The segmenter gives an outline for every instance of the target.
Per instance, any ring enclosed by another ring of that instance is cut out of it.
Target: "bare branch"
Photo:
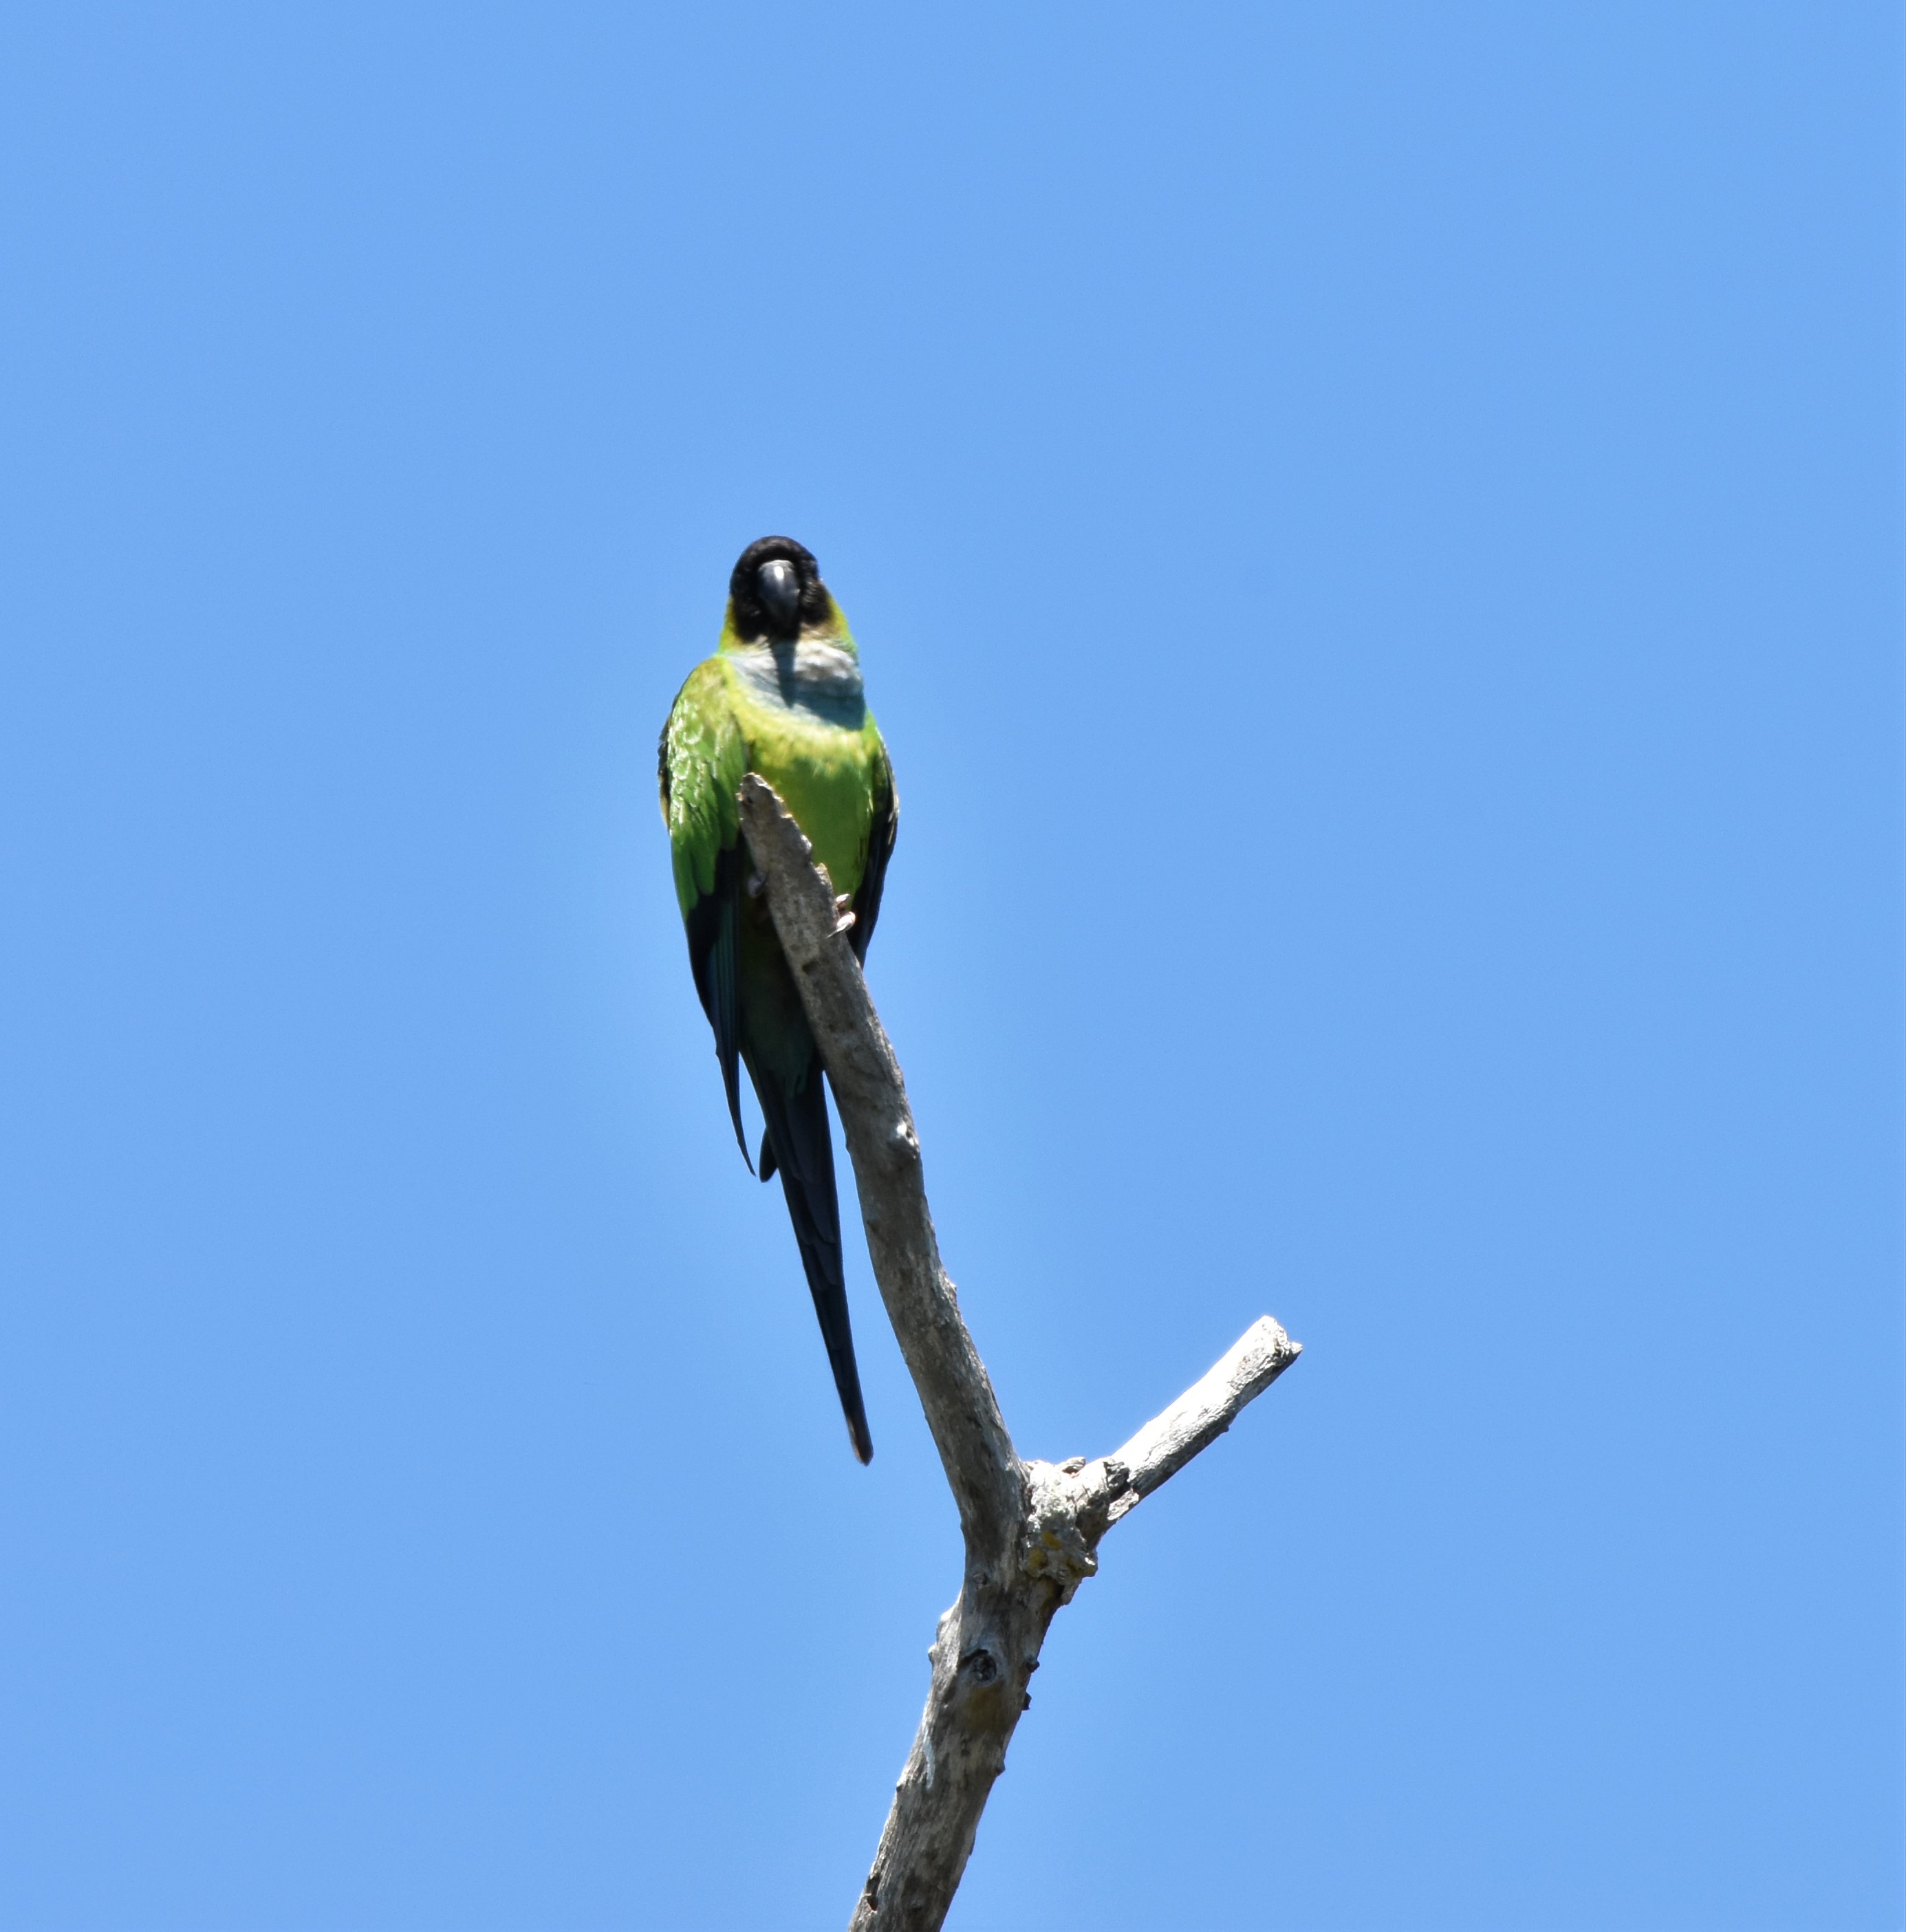
[[[926,1706],[850,1932],[938,1932],[958,1886],[991,1786],[1001,1771],[1052,1616],[1097,1568],[1097,1546],[1110,1526],[1218,1437],[1300,1352],[1277,1323],[1262,1317],[1201,1380],[1109,1456],[1055,1464],[1019,1459],[940,1258],[923,1186],[920,1150],[900,1071],[845,936],[851,922],[805,837],[771,788],[751,773],[740,789],[740,818],[833,1088],[854,1164],[875,1274],[959,1509],[967,1557],[960,1595],[941,1620],[929,1654],[932,1676]]]
[[[1110,1520],[1117,1520],[1229,1428],[1243,1408],[1267,1389],[1302,1350],[1268,1316],[1260,1318],[1205,1376],[1106,1460],[1126,1472],[1124,1492],[1111,1508]]]
[[[767,885],[770,911],[805,1004],[840,1114],[855,1174],[875,1278],[958,1504],[967,1540],[1004,1561],[1022,1514],[1023,1474],[987,1375],[959,1312],[955,1288],[942,1268],[924,1188],[920,1148],[899,1069],[867,991],[824,869],[813,865],[810,843],[768,784],[752,773],[743,779],[740,795],[743,829]]]

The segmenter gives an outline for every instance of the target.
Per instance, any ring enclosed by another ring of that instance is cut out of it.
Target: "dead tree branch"
[[[767,889],[770,912],[818,1041],[853,1161],[874,1273],[959,1508],[966,1554],[959,1597],[941,1618],[931,1652],[932,1678],[926,1705],[869,1874],[851,1920],[851,1932],[937,1932],[958,1886],[992,1784],[1000,1773],[1052,1616],[1097,1568],[1096,1547],[1108,1528],[1218,1437],[1300,1352],[1274,1320],[1262,1317],[1205,1376],[1112,1454],[1055,1464],[1019,1459],[940,1259],[924,1189],[921,1153],[899,1069],[845,936],[851,922],[804,836],[768,784],[750,774],[740,790],[742,826]]]

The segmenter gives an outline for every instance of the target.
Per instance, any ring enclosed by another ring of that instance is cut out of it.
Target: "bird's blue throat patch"
[[[785,710],[808,712],[828,723],[853,730],[860,729],[866,716],[863,683],[859,662],[852,652],[835,644],[805,639],[796,643],[729,645],[725,653],[756,701]]]

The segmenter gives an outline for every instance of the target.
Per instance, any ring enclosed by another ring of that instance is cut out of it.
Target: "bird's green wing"
[[[715,1038],[727,1102],[744,1160],[749,1158],[742,1130],[739,1096],[736,936],[739,892],[746,872],[736,795],[749,764],[746,740],[732,708],[727,674],[718,660],[709,660],[692,673],[678,695],[662,734],[658,761],[662,808],[671,842],[676,890],[686,928],[693,977]]]
[[[896,839],[899,803],[892,766],[883,742],[875,736],[869,778],[872,807],[865,862],[852,903],[856,920],[849,935],[853,949],[863,964],[879,912],[886,870]]]

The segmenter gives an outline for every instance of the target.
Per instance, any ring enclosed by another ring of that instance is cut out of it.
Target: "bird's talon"
[[[746,883],[746,890],[750,898],[758,898],[765,889],[767,882],[764,874],[757,871],[751,873]]]

